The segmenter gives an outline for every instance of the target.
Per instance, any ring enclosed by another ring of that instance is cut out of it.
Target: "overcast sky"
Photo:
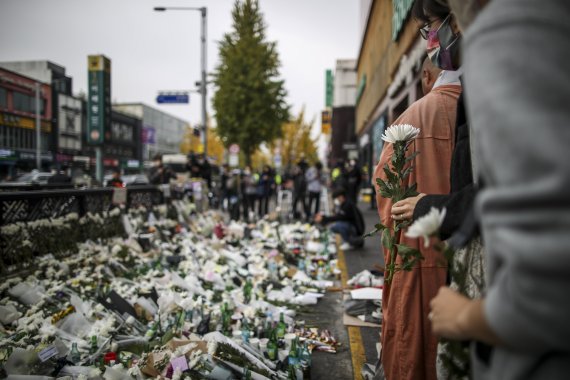
[[[87,55],[92,54],[104,54],[112,60],[112,98],[114,102],[143,102],[194,123],[200,123],[200,94],[191,94],[191,105],[157,105],[155,101],[157,93],[162,90],[195,89],[194,83],[200,80],[200,13],[191,11],[153,12],[153,6],[208,7],[208,71],[212,72],[218,61],[218,42],[224,33],[231,30],[231,10],[235,0],[0,0],[0,61],[33,60],[50,60],[65,67],[69,76],[73,77],[74,94],[86,90]],[[268,40],[277,41],[282,65],[281,69],[293,113],[297,113],[305,105],[308,119],[317,118],[315,125],[320,127],[319,115],[324,106],[324,86],[325,68],[333,69],[337,58],[355,58],[359,48],[359,0],[260,0],[260,7],[266,23]],[[210,114],[212,109],[209,101],[208,107]]]

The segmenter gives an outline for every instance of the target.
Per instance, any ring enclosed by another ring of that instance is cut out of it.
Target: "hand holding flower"
[[[394,204],[391,209],[392,217],[395,220],[401,221],[406,220],[413,220],[413,213],[417,203],[420,199],[426,195],[422,193],[414,197],[406,198]]]

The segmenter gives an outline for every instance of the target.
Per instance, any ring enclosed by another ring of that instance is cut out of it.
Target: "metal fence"
[[[156,186],[147,185],[129,187],[125,189],[102,188],[90,189],[69,189],[9,192],[0,192],[0,278],[33,269],[37,258],[49,253],[60,259],[72,254],[75,244],[87,240],[104,239],[122,234],[123,228],[120,213],[110,211],[117,206],[113,203],[114,191],[126,191],[125,211],[143,206],[149,211],[154,206],[165,202],[162,190]],[[64,222],[66,216],[72,218]]]
[[[41,219],[51,219],[61,217],[71,213],[76,213],[81,217],[88,213],[99,213],[109,210],[114,207],[112,203],[114,188],[98,188],[97,189],[49,190],[8,192],[0,192],[0,226],[6,225],[18,222],[29,222]],[[163,203],[163,194],[157,186],[146,185],[127,187],[127,200],[125,205],[127,209],[143,206],[149,208],[153,205]]]

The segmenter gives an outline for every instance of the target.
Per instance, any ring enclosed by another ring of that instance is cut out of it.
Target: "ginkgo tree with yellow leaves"
[[[303,108],[296,117],[288,122],[282,124],[282,138],[270,144],[272,152],[275,148],[279,149],[284,167],[290,167],[297,163],[302,157],[310,164],[314,163],[318,160],[317,143],[317,138],[311,137],[311,132],[315,121],[314,119],[309,122],[305,122],[305,110]]]
[[[223,162],[225,149],[222,140],[218,134],[216,128],[209,126],[207,129],[208,156],[214,159],[215,162],[219,164]],[[194,128],[187,124],[185,131],[180,147],[180,153],[187,154],[191,152],[198,153],[203,153],[203,148],[200,135],[194,133]]]

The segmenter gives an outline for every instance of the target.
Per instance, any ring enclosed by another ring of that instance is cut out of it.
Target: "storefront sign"
[[[373,153],[372,162],[376,162],[379,160],[383,145],[382,135],[384,131],[386,122],[386,116],[382,115],[377,119],[372,128],[372,134],[373,132],[372,139]]]
[[[138,160],[128,160],[127,163],[127,168],[139,168],[140,164],[140,161]]]
[[[73,156],[59,153],[57,153],[56,156],[56,161],[62,163],[64,163],[69,162],[73,160]]]
[[[29,117],[19,116],[4,113],[0,113],[0,125],[23,128],[28,129],[36,129],[35,123],[35,119]],[[47,133],[51,132],[51,123],[42,119],[41,124],[41,130]]]
[[[82,150],[81,135],[82,111],[82,104],[81,100],[62,94],[59,94],[58,101],[58,119],[59,149]]]
[[[88,57],[88,101],[87,124],[87,140],[90,145],[101,145],[104,141],[104,137],[105,131],[110,131],[111,119],[111,63],[109,59],[102,55],[92,55]]]
[[[142,143],[145,144],[155,144],[155,140],[156,132],[155,128],[146,126],[142,128]]]
[[[35,153],[27,152],[18,152],[19,158],[22,160],[34,160],[36,159],[36,155]],[[51,153],[42,153],[40,156],[41,160],[50,162],[53,161],[53,157]]]
[[[120,164],[119,163],[117,159],[104,159],[103,161],[103,165],[105,166],[109,166],[116,167]]]
[[[367,77],[366,74],[363,74],[360,80],[357,88],[356,99],[356,104],[358,104],[362,96],[366,86]]]
[[[392,40],[395,41],[397,40],[407,18],[408,14],[412,7],[414,0],[392,0],[393,7],[392,26]]]
[[[333,104],[334,84],[334,77],[332,71],[333,70],[327,69],[326,72],[326,97],[325,106],[329,108],[332,108]]]
[[[327,111],[322,111],[321,116],[321,133],[324,134],[330,134],[331,128],[331,111],[325,110]]]

